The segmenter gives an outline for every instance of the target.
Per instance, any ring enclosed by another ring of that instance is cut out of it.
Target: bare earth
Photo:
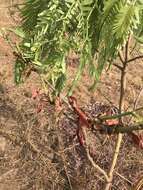
[[[77,126],[76,121],[76,116],[72,112],[65,108],[67,114],[75,118],[73,122],[69,117],[62,116],[60,119],[59,129],[56,125],[57,121],[54,106],[47,102],[43,112],[36,114],[37,100],[32,100],[31,95],[33,89],[37,89],[41,86],[38,77],[34,72],[23,85],[17,86],[14,83],[14,61],[13,50],[4,39],[0,36],[0,190],[67,190],[71,189],[76,190],[103,190],[104,178],[93,168],[92,168],[77,140],[74,136],[74,131]],[[119,158],[115,172],[115,176],[113,182],[112,190],[129,190],[139,178],[143,177],[143,151],[134,145],[130,138],[125,135],[123,141]],[[102,79],[95,92],[90,92],[87,87],[91,82],[86,72],[83,75],[82,80],[79,84],[74,93],[77,98],[78,102],[81,107],[85,107],[92,102],[104,102],[109,104],[109,99],[114,105],[118,105],[119,86],[120,74],[116,68],[113,68],[109,71],[103,73]],[[143,60],[129,64],[129,71],[127,81],[127,87],[125,107],[127,109],[132,108],[136,98],[143,87]],[[90,136],[92,147],[95,151],[93,156],[96,163],[106,170],[108,170],[112,156],[116,137],[110,137],[106,142],[104,146],[103,143],[105,136],[101,136],[100,139],[91,136]],[[9,9],[6,7],[12,5],[13,1],[7,0],[0,0],[0,29],[3,28],[13,27],[19,23],[19,19],[18,14],[14,8]],[[69,75],[72,79],[76,69],[76,65],[69,67]],[[143,94],[142,92],[137,106],[143,106]],[[15,43],[17,38],[12,34],[9,35]],[[20,0],[15,1],[15,3],[20,3]]]

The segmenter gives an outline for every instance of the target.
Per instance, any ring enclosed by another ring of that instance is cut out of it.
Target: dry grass
[[[58,119],[58,124],[56,118],[54,106],[48,103],[45,106],[44,110],[37,115],[34,101],[30,97],[21,105],[21,109],[18,109],[14,102],[7,96],[6,92],[0,92],[0,115],[1,119],[0,130],[1,138],[3,138],[4,144],[3,142],[4,147],[1,148],[1,160],[0,164],[1,170],[0,183],[4,190],[8,184],[12,184],[10,190],[19,189],[28,190],[37,189],[37,190],[44,189],[75,189],[80,190],[103,189],[104,181],[103,176],[98,173],[95,168],[92,167],[86,155],[85,149],[79,145],[76,135],[77,123],[77,116],[64,105],[64,111]],[[126,189],[130,189],[134,183],[143,173],[142,152],[135,147],[128,136],[124,136],[124,139],[114,177],[112,189],[116,189],[121,190]],[[103,146],[103,143],[106,136],[98,134],[93,134],[89,130],[87,134],[90,147],[90,154],[96,164],[100,165],[103,169],[108,171],[114,149],[116,136],[110,137]],[[98,104],[92,104],[92,110],[90,105],[83,108],[88,115],[97,113],[95,109]]]
[[[13,68],[14,60],[11,49],[4,40],[0,37],[0,65],[1,63],[0,72],[0,170],[0,190],[59,190],[102,190],[104,185],[104,177],[94,169],[88,159],[84,148],[79,145],[76,135],[77,123],[77,117],[74,112],[67,107],[67,105],[63,105],[64,111],[59,117],[55,112],[55,107],[47,102],[44,107],[44,110],[37,115],[36,110],[37,102],[31,99],[31,93],[32,89],[40,87],[38,77],[33,73],[23,86],[16,87],[13,82]],[[134,145],[129,137],[125,135],[123,141],[113,181],[112,190],[129,190],[143,175],[143,152]],[[98,110],[96,106],[95,101],[103,102],[107,105],[108,98],[116,105],[118,101],[119,87],[119,74],[117,70],[113,68],[109,73],[104,73],[101,82],[98,87],[97,91],[94,93],[87,91],[87,85],[90,81],[86,74],[83,77],[83,81],[75,92],[77,98],[81,107],[85,110],[87,114],[95,117]],[[106,135],[94,134],[89,131],[87,133],[90,146],[90,155],[96,163],[108,172],[115,145],[116,136],[112,136],[105,141]],[[140,91],[143,79],[142,74],[143,66],[141,62],[129,66],[129,72],[128,76],[129,82],[126,99],[126,103],[125,107],[132,107],[136,98]],[[1,9],[0,27],[6,27],[15,25],[15,22],[7,9]],[[69,75],[72,79],[76,66],[70,66]],[[7,5],[13,1],[1,1],[0,6]],[[141,96],[138,102],[139,105],[142,106],[143,97]],[[17,15],[13,12],[16,19]]]

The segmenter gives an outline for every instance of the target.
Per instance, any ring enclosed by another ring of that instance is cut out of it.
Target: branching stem
[[[139,59],[143,59],[143,55],[141,55],[136,57],[135,57],[128,60],[127,63],[129,63],[135,61]]]
[[[124,60],[122,59],[120,51],[119,53],[119,57],[122,63],[121,77],[120,88],[120,92],[119,109],[119,114],[121,114],[123,109],[124,109],[124,101],[126,85],[126,71],[128,59],[129,49],[130,35],[129,37],[126,44],[125,49],[125,56]],[[117,160],[119,153],[122,140],[123,135],[120,133],[119,132],[115,148],[115,150],[112,161],[110,169],[108,174],[109,180],[108,179],[107,183],[105,187],[105,190],[109,190],[111,186],[113,178],[115,166],[116,166]],[[122,123],[122,119],[120,116],[119,121],[119,123]]]

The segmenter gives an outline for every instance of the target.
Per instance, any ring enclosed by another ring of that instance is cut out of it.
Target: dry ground
[[[66,190],[70,189],[77,190],[103,190],[103,178],[90,164],[87,159],[84,150],[80,146],[75,136],[75,130],[77,126],[76,121],[76,115],[65,107],[65,114],[60,117],[60,121],[57,121],[54,106],[47,102],[43,112],[36,114],[36,101],[31,99],[31,93],[33,89],[40,87],[40,83],[36,74],[32,74],[28,80],[22,86],[15,86],[13,78],[14,58],[12,52],[13,51],[2,37],[0,37],[0,190]],[[143,151],[134,145],[129,137],[125,135],[115,173],[112,190],[129,190],[138,179],[143,176]],[[109,103],[108,99],[112,101],[114,105],[118,105],[119,86],[120,74],[114,67],[108,72],[103,73],[102,79],[95,93],[88,91],[87,85],[91,82],[85,73],[75,93],[80,105],[88,112],[91,100],[93,105],[96,101]],[[132,108],[133,104],[143,85],[143,62],[139,61],[129,65],[128,82],[128,87],[126,95],[126,108]],[[110,161],[112,157],[114,143],[116,137],[109,138],[103,147],[102,143],[105,137],[103,136],[99,138],[91,135],[90,138],[92,142],[91,146],[95,151],[93,156],[96,163],[108,171]],[[4,27],[6,28],[15,26],[19,20],[15,9],[10,9],[6,8],[14,1],[6,0],[0,0],[0,28]],[[69,69],[69,75],[72,79],[76,68],[72,66]],[[139,106],[143,106],[143,94],[138,103]],[[15,36],[11,37],[15,42]]]

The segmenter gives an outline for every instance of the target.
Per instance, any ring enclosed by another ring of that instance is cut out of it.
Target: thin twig
[[[66,148],[62,150],[59,150],[58,152],[59,154],[64,153],[67,151],[68,151],[75,148],[75,147],[79,145],[79,143],[75,143],[77,144],[73,144],[73,145]]]
[[[119,65],[115,63],[112,64],[120,70],[124,69],[122,67],[122,66]]]
[[[143,87],[142,87],[134,102],[133,110],[135,110],[137,106],[139,100],[142,95],[143,91]]]
[[[121,178],[127,182],[132,185],[132,182],[119,173],[116,171],[115,170],[115,174],[119,176]]]
[[[143,59],[143,55],[141,55],[136,57],[135,57],[128,60],[127,63],[129,63],[135,61],[139,59]]]
[[[82,127],[82,131],[84,135],[85,141],[85,148],[88,160],[89,160],[93,167],[97,170],[102,174],[103,174],[104,178],[105,176],[106,181],[110,181],[109,180],[107,173],[99,166],[95,163],[93,159],[90,155],[89,149],[88,146],[88,140],[86,131],[86,127]]]

